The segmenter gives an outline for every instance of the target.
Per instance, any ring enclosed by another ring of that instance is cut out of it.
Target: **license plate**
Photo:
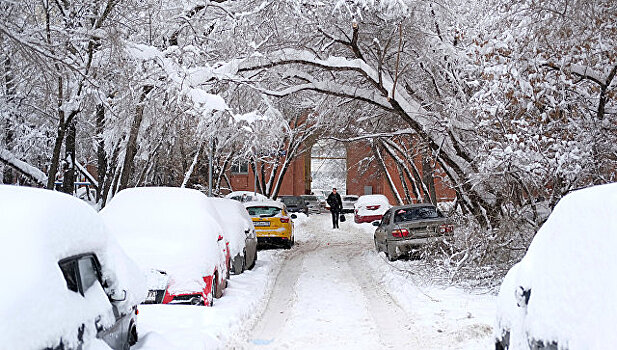
[[[254,226],[259,226],[261,227],[270,226],[270,222],[268,221],[256,221],[255,223],[254,221]]]
[[[148,291],[148,292],[147,296],[146,301],[155,301],[157,293],[155,292],[157,291]]]

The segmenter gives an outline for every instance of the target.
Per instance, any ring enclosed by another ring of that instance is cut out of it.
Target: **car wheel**
[[[252,270],[254,267],[256,263],[257,257],[257,250],[255,250],[254,258],[251,264],[248,268],[250,270]]]
[[[231,262],[231,258],[229,258],[227,262],[227,268],[228,266],[225,277],[227,279],[231,278],[230,277],[230,270],[232,265]]]
[[[389,261],[396,261],[398,257],[397,258],[396,254],[391,252],[390,247],[389,247],[386,242],[386,254],[388,258]]]
[[[246,265],[247,259],[246,254],[246,250],[244,250],[243,255],[241,270],[241,272],[244,272],[246,270],[246,266],[248,265]]]
[[[214,304],[214,299],[217,298],[218,290],[218,275],[216,272],[213,276],[212,287],[211,286],[210,297],[210,302],[209,306],[212,307]]]

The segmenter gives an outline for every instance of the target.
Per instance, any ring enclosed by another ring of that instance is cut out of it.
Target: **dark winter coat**
[[[330,207],[331,212],[335,212],[340,213],[342,210],[342,200],[340,194],[331,192],[327,199],[327,202]]]

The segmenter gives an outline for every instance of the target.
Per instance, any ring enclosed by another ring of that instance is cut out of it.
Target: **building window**
[[[248,162],[239,162],[231,165],[231,173],[234,174],[248,174]]]

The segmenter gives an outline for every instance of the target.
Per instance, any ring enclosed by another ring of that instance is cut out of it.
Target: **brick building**
[[[369,194],[383,194],[387,196],[391,203],[396,203],[395,196],[391,190],[384,172],[374,161],[369,163],[363,160],[372,155],[369,145],[364,142],[354,142],[346,145],[346,162],[347,166],[346,183],[346,194],[360,195]],[[311,190],[311,157],[310,152],[303,152],[290,166],[285,175],[278,195],[296,195],[309,194]],[[228,173],[234,191],[253,191],[255,187],[255,177],[250,166],[244,165],[235,167]],[[442,171],[436,167],[435,172],[435,185],[436,195],[439,201],[448,201],[455,199],[455,192],[450,186]],[[386,157],[385,162],[393,181],[401,196],[404,197],[402,184],[395,164],[390,158]],[[421,169],[421,159],[417,159],[415,164]],[[269,178],[269,168],[266,172],[266,178]],[[407,187],[412,188],[409,182]],[[412,201],[417,202],[416,197]]]

